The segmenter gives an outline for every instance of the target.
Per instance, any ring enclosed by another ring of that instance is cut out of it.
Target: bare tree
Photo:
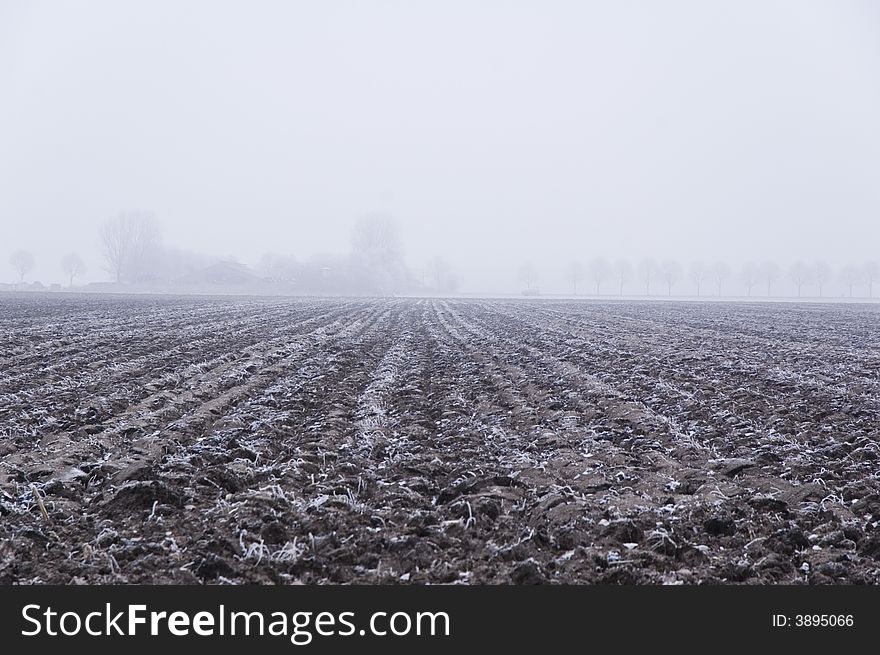
[[[408,274],[403,259],[403,251],[397,222],[393,217],[377,214],[360,217],[356,222],[352,234],[352,249],[355,259],[368,278],[367,282],[372,291],[377,291],[383,295],[394,293],[406,281]]]
[[[565,267],[565,276],[567,280],[571,285],[573,293],[576,296],[578,292],[578,284],[583,279],[584,273],[584,268],[581,262],[577,261],[572,261]]]
[[[730,268],[725,262],[716,262],[711,269],[711,274],[717,286],[717,294],[720,298],[722,294],[722,285],[730,276]]]
[[[73,287],[74,278],[84,273],[86,269],[85,263],[79,255],[75,253],[70,253],[61,258],[61,268],[64,273],[68,275],[69,281],[69,286]]]
[[[758,282],[760,278],[759,268],[752,262],[748,262],[742,266],[740,273],[740,279],[743,285],[746,287],[748,296],[752,296],[752,290]]]
[[[880,264],[874,260],[865,264],[863,271],[864,279],[867,286],[868,294],[869,299],[873,297],[873,286],[874,280],[880,277]]]
[[[590,275],[595,285],[595,295],[600,296],[601,286],[602,282],[607,278],[611,271],[611,266],[604,258],[595,258],[589,262]]]
[[[652,258],[646,258],[640,263],[639,268],[640,277],[644,281],[645,285],[646,295],[650,296],[650,287],[652,278],[656,273],[658,267],[656,261]]]
[[[696,289],[696,294],[699,298],[701,294],[701,288],[703,283],[707,278],[709,274],[708,267],[702,262],[693,262],[690,267],[688,274],[689,278],[694,282]]]
[[[672,260],[665,260],[660,266],[660,273],[667,286],[667,295],[671,297],[671,289],[681,276],[681,268],[679,264]]]
[[[368,215],[360,218],[356,221],[352,235],[352,250],[356,253],[367,257],[375,261],[395,261],[401,257],[402,251],[400,240],[398,224],[392,217],[381,215]]]
[[[454,272],[449,264],[438,256],[431,259],[428,263],[428,273],[431,287],[438,291],[447,293],[456,291],[458,284],[458,277]]]
[[[853,288],[863,283],[864,279],[864,273],[862,268],[852,265],[846,265],[842,271],[842,278],[847,286],[849,294],[849,297],[853,297]]]
[[[111,273],[115,282],[120,283],[125,280],[138,281],[148,278],[154,273],[160,242],[160,231],[158,223],[152,215],[140,212],[122,213],[101,226],[101,244],[107,270]]]
[[[780,278],[780,271],[779,266],[774,262],[768,261],[761,264],[759,268],[759,277],[766,285],[766,294],[769,298],[773,284]]]
[[[101,243],[107,269],[113,277],[116,283],[120,283],[127,264],[131,256],[131,242],[133,238],[131,221],[125,215],[120,215],[116,219],[106,222],[101,229]]]
[[[450,270],[449,266],[445,260],[438,256],[434,256],[427,264],[427,269],[430,285],[435,289],[440,289],[445,285],[445,280],[449,274]]]
[[[535,289],[534,285],[536,281],[537,274],[534,265],[530,262],[525,262],[518,270],[518,276],[521,282],[523,283],[525,291],[531,292]]]
[[[458,273],[454,270],[450,268],[447,272],[444,282],[440,289],[445,292],[450,293],[458,292],[461,284],[461,279]]]
[[[16,250],[10,257],[10,263],[18,275],[19,277],[19,284],[23,284],[25,276],[32,270],[35,264],[34,256],[29,251],[23,250]]]
[[[623,296],[624,285],[632,277],[632,267],[628,261],[624,260],[618,260],[614,266],[614,273],[618,282],[618,295]]]
[[[797,289],[797,295],[799,298],[802,294],[802,288],[809,282],[811,273],[810,267],[802,261],[798,261],[791,265],[788,274],[790,279]]]
[[[831,279],[833,272],[829,265],[823,261],[816,261],[813,267],[813,275],[818,288],[819,297],[823,297],[823,289]]]

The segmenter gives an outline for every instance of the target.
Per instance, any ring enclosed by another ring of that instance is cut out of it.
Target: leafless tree
[[[823,289],[831,279],[833,274],[832,270],[826,262],[822,261],[818,261],[814,263],[813,270],[813,275],[818,288],[819,297],[823,297]]]
[[[406,281],[408,275],[403,259],[403,251],[397,222],[393,217],[382,215],[368,215],[360,218],[356,221],[352,234],[352,250],[355,260],[369,279],[368,286],[384,295],[396,292]]]
[[[712,265],[711,272],[712,277],[716,283],[717,287],[717,294],[720,298],[722,294],[722,285],[730,276],[730,268],[725,262],[717,262]]]
[[[428,262],[427,270],[429,277],[431,287],[436,290],[445,293],[454,292],[458,286],[458,277],[447,262],[442,258],[438,256]]]
[[[101,244],[106,263],[106,267],[113,277],[116,284],[121,282],[127,266],[132,256],[132,242],[134,238],[134,223],[130,216],[120,215],[114,219],[106,222],[101,229]]]
[[[450,267],[446,272],[445,276],[439,288],[440,291],[448,293],[455,293],[460,289],[461,280],[458,273]]]
[[[788,273],[790,279],[797,289],[797,295],[799,298],[802,294],[802,288],[809,282],[811,274],[811,270],[809,266],[802,261],[798,261],[791,265]]]
[[[399,260],[402,254],[398,223],[392,217],[381,215],[368,215],[360,218],[356,221],[352,235],[352,249],[355,253],[366,257],[374,262],[386,262]]]
[[[85,264],[81,257],[75,253],[70,253],[61,258],[61,268],[64,273],[68,275],[69,281],[69,286],[72,287],[75,278],[85,272],[86,268]]]
[[[429,261],[427,265],[427,271],[430,286],[439,290],[444,286],[445,280],[449,274],[450,268],[448,264],[443,258],[436,256]]]
[[[140,212],[130,212],[121,214],[103,224],[101,228],[101,245],[107,269],[117,283],[127,280],[132,281],[140,281],[154,274],[160,243],[160,231],[158,223],[152,215]]]
[[[10,257],[10,263],[18,275],[19,277],[19,284],[23,284],[25,276],[32,270],[35,264],[34,256],[29,251],[23,250],[16,250]]]
[[[618,260],[614,266],[614,273],[618,283],[618,295],[623,296],[624,285],[632,276],[632,267],[628,261],[624,260]]]
[[[529,262],[525,262],[518,270],[518,277],[523,284],[526,291],[531,291],[535,289],[535,284],[537,275],[536,270],[533,264]]]
[[[862,268],[852,265],[846,265],[842,271],[842,278],[848,289],[849,297],[853,297],[853,289],[864,282],[864,272]]]
[[[707,278],[709,274],[708,267],[702,262],[695,262],[690,266],[688,275],[695,285],[696,289],[696,294],[699,298],[701,294],[701,288],[703,283]]]
[[[584,268],[581,262],[577,261],[572,261],[565,267],[565,276],[568,282],[571,284],[573,295],[577,296],[579,282],[583,280],[584,274]]]
[[[759,277],[766,285],[766,294],[769,298],[773,284],[780,278],[780,267],[774,262],[768,261],[761,264],[759,268]]]
[[[639,264],[639,273],[641,278],[645,284],[646,295],[650,297],[651,280],[656,273],[658,268],[656,261],[652,258],[646,258]]]
[[[589,264],[589,268],[590,276],[595,285],[595,295],[600,296],[601,286],[602,282],[607,278],[611,271],[611,266],[604,258],[593,258]]]
[[[746,287],[748,296],[752,296],[752,290],[758,282],[760,278],[760,275],[758,266],[752,262],[748,262],[742,266],[740,273],[740,279],[743,285]]]
[[[667,295],[671,297],[671,289],[681,276],[681,268],[679,264],[672,260],[664,260],[660,266],[660,273],[667,286]]]
[[[865,264],[863,271],[864,279],[867,286],[868,294],[869,299],[873,297],[873,286],[874,280],[880,277],[880,264],[874,260]]]

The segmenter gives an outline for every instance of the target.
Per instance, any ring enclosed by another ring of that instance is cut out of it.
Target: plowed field
[[[0,295],[0,583],[764,583],[879,583],[880,565],[880,306],[833,305],[392,299],[327,300],[59,295]]]

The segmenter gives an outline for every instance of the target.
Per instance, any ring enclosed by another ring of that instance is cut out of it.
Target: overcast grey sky
[[[101,279],[96,227],[122,209],[147,209],[160,218],[168,244],[254,262],[266,249],[306,256],[346,250],[350,225],[358,215],[382,211],[400,220],[409,261],[413,266],[440,252],[460,270],[467,290],[503,290],[517,287],[515,269],[524,258],[534,261],[542,287],[564,286],[561,269],[569,258],[656,256],[682,260],[825,259],[837,264],[877,258],[880,241],[880,2],[745,0],[722,2],[402,1],[220,2],[214,1],[0,2],[0,280],[13,279],[7,255],[18,246],[34,251],[39,260],[33,279],[62,280],[57,261],[64,252],[77,249],[88,261],[92,279]]]

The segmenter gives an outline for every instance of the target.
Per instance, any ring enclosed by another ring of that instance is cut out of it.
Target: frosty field
[[[680,303],[429,299],[351,300],[105,296],[31,294],[0,296],[0,583],[290,583],[294,582],[421,583],[880,583],[880,305]]]

